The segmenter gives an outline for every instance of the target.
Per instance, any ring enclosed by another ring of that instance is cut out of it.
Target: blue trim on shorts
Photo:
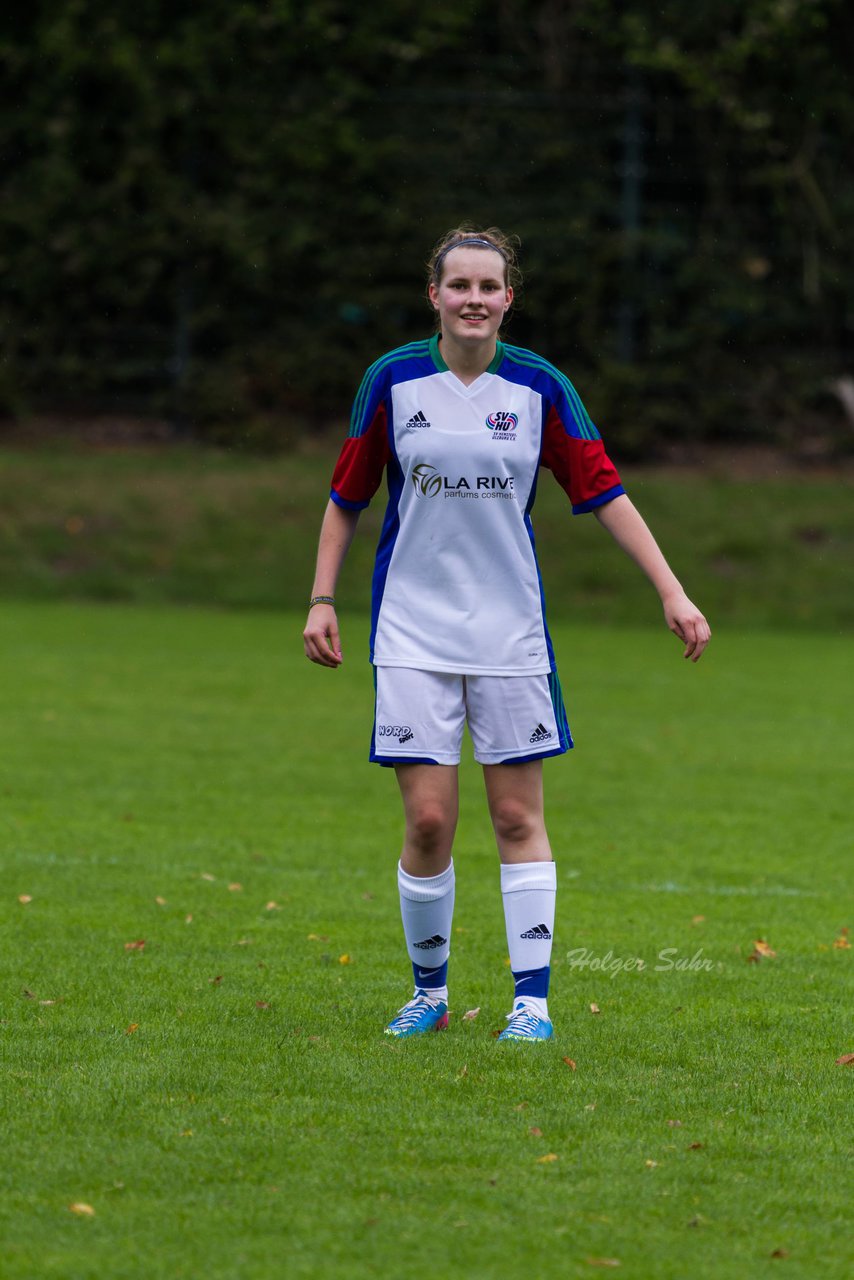
[[[573,748],[574,744],[569,725],[560,682],[557,670],[553,670],[548,677],[548,685],[560,741],[564,751]]]
[[[372,749],[369,758],[370,763],[376,763],[383,767],[394,767],[401,764],[416,764],[439,765],[440,762],[434,759],[426,757],[403,756],[395,757],[381,756],[374,754]]]

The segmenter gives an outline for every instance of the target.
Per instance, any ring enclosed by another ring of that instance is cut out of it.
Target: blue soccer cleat
[[[385,1029],[385,1034],[397,1038],[403,1038],[444,1029],[448,1026],[449,1018],[447,1003],[441,1000],[432,999],[428,990],[416,988],[414,997],[398,1011],[396,1016]]]
[[[513,1010],[507,1017],[508,1025],[497,1038],[502,1041],[545,1040],[550,1039],[553,1035],[553,1027],[551,1021],[540,1016],[535,1009],[531,1008],[522,1001],[518,1001],[515,1005]]]

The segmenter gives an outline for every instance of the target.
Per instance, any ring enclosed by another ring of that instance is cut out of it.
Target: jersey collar
[[[449,368],[441,353],[439,342],[441,334],[435,333],[429,341],[429,350],[436,369],[440,372],[450,372]],[[484,372],[491,374],[495,373],[499,367],[504,357],[504,345],[499,339],[496,344],[496,351],[492,361]]]

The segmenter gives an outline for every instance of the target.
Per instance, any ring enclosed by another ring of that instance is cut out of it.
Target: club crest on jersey
[[[518,425],[518,414],[503,410],[494,412],[488,415],[484,423],[492,432],[492,439],[497,440],[514,440],[516,436],[516,429]]]

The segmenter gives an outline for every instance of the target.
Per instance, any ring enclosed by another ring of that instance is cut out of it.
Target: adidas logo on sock
[[[551,731],[547,730],[545,726],[540,722],[529,738],[529,743],[534,744],[544,742],[550,740],[554,735]]]
[[[406,429],[430,428],[431,424],[426,418],[423,411],[419,410],[414,416],[407,421],[405,425]]]
[[[523,939],[542,940],[551,940],[552,936],[546,925],[542,923],[533,927],[519,936]]]
[[[448,940],[437,934],[418,943],[413,944],[417,949],[432,950],[444,945]]]

